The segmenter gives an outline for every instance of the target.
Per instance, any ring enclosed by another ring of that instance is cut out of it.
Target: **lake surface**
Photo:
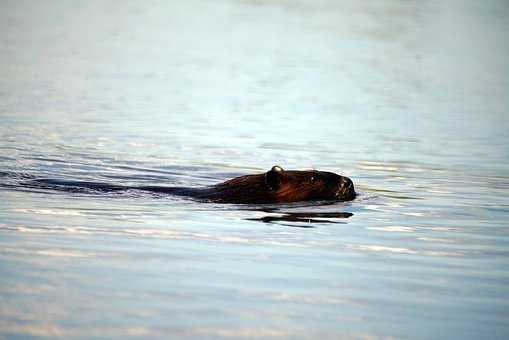
[[[136,2],[2,1],[0,5],[0,310],[0,339],[64,338],[287,339],[508,339],[509,335],[509,11],[508,1],[394,1],[156,1]],[[336,172],[352,178],[360,195],[354,202],[318,202],[265,206],[211,204],[176,197],[135,193],[68,192],[31,189],[20,185],[24,176],[130,185],[206,186],[235,176],[266,171],[276,164],[288,169],[316,169]]]

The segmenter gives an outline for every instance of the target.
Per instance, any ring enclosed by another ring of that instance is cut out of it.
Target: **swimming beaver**
[[[274,203],[282,203],[315,200],[353,200],[356,195],[351,179],[329,172],[324,172],[311,170],[307,171],[287,171],[279,166],[273,166],[270,171],[262,174],[240,176],[216,185],[205,188],[195,188],[143,187],[138,189],[160,192],[164,192],[182,196],[189,196],[200,199],[223,203],[251,203],[255,204]]]
[[[132,187],[93,182],[74,181],[47,179],[35,179],[30,186],[35,186],[39,188],[63,190],[71,192],[80,192],[84,189],[111,192],[115,191],[138,190],[169,194],[190,197],[197,199],[222,203],[251,203],[255,204],[274,203],[282,203],[313,200],[353,200],[356,195],[352,181],[348,178],[334,173],[310,170],[306,171],[287,171],[279,166],[275,166],[267,172],[262,174],[240,176],[213,186],[202,188],[151,186],[140,186]]]

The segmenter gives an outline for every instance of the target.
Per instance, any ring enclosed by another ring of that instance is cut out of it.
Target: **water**
[[[509,9],[506,1],[401,1],[379,2],[333,1],[103,2],[41,2],[3,1],[0,5],[0,161],[2,173],[32,175],[40,178],[97,181],[114,184],[203,186],[239,175],[266,171],[276,163],[288,169],[319,169],[351,176],[360,195],[354,202],[329,204],[305,203],[266,207],[260,206],[206,204],[182,198],[128,193],[71,193],[23,188],[13,177],[3,176],[0,188],[0,338],[159,338],[418,339],[507,339],[509,335],[509,204],[509,44],[507,40]]]

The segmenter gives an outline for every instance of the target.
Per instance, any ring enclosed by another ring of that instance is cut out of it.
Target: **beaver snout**
[[[343,199],[347,200],[351,200],[355,198],[356,194],[353,183],[351,179],[347,177],[341,176],[340,183],[337,194],[337,197]]]
[[[341,183],[343,187],[347,187],[348,188],[353,187],[353,183],[351,179],[347,177],[342,176],[341,179]]]

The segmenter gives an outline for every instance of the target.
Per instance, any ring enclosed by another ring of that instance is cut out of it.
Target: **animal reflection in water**
[[[354,214],[349,212],[286,212],[264,211],[270,213],[265,216],[257,218],[250,218],[246,220],[259,221],[267,223],[273,223],[295,227],[308,228],[314,228],[314,224],[341,224],[346,222],[339,220],[350,218]]]

